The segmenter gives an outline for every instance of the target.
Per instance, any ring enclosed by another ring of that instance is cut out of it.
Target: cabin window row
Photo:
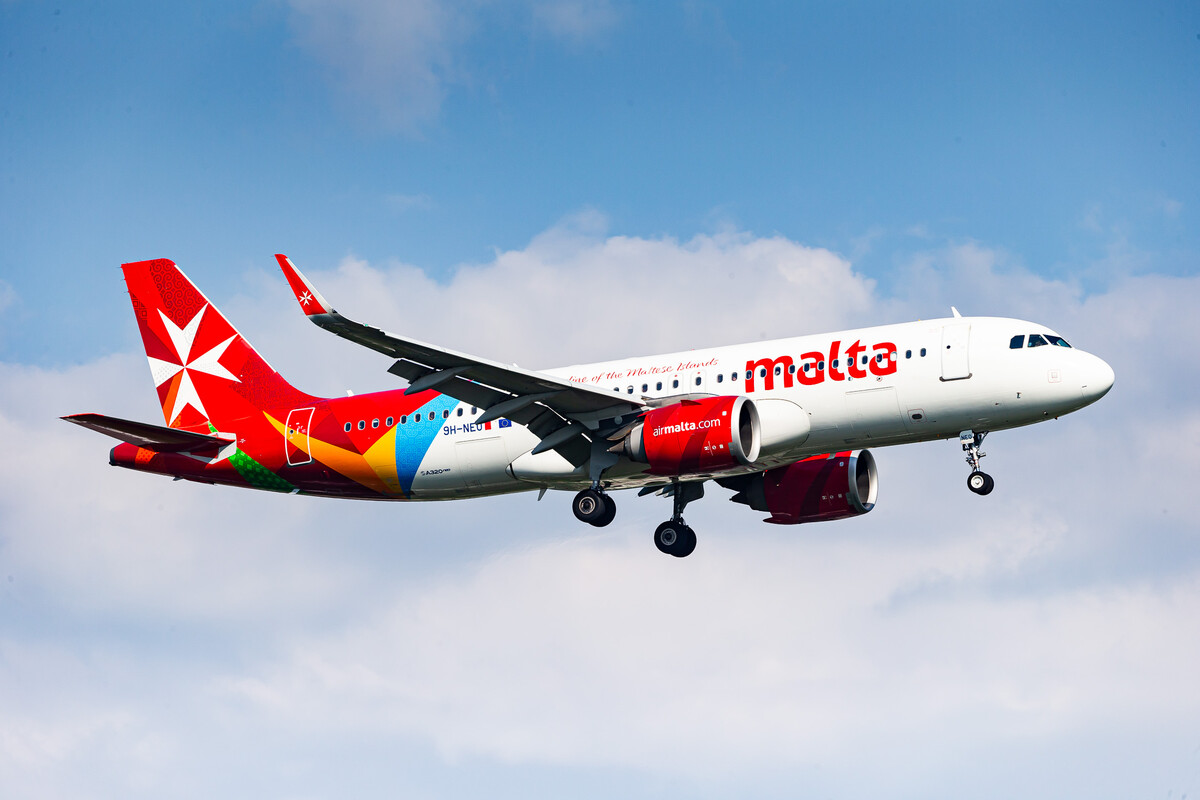
[[[431,411],[426,414],[422,412],[411,416],[403,415],[399,418],[399,423],[403,425],[409,422],[417,423],[425,420],[432,421],[436,419],[438,413]],[[351,422],[345,422],[344,427],[345,432],[351,432],[356,426],[358,430],[365,430],[368,424],[366,420],[359,420],[356,424]],[[384,426],[390,428],[396,422],[394,417],[388,416],[384,422]],[[375,429],[380,427],[380,418],[375,418],[370,421],[371,428]],[[451,415],[450,410],[446,409],[441,412],[442,419],[448,419]],[[459,407],[456,411],[456,416],[460,417],[464,415],[464,409]],[[477,414],[477,408],[472,407],[471,411],[472,415]]]

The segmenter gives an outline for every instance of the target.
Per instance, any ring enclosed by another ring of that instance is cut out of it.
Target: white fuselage
[[[742,395],[764,408],[764,435],[782,444],[764,449],[756,464],[724,473],[761,471],[819,453],[957,437],[961,431],[993,431],[1035,423],[1077,410],[1099,399],[1113,384],[1113,370],[1100,358],[1066,345],[1027,346],[1031,334],[1052,342],[1058,338],[1045,326],[1013,319],[981,317],[954,317],[550,369],[547,373],[655,405],[688,395]],[[436,499],[501,493],[543,486],[574,490],[590,484],[587,467],[573,467],[552,451],[529,458],[540,439],[521,425],[485,428],[471,424],[479,411],[456,405],[424,457],[412,487],[412,499]],[[615,489],[664,483],[663,476],[646,474],[647,465],[623,460],[605,472],[605,483]],[[1017,335],[1023,337],[1019,348],[1010,346]]]

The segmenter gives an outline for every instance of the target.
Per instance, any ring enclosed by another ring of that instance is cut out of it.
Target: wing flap
[[[62,419],[133,445],[158,452],[181,453],[224,447],[232,443],[232,439],[187,431],[92,413],[65,415]]]

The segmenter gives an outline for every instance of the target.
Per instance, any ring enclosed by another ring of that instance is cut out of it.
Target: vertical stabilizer
[[[219,430],[231,430],[236,422],[264,409],[292,407],[311,402],[314,398],[294,388],[262,358],[171,260],[160,259],[124,264],[122,267],[166,423],[173,428],[196,428],[207,432],[209,423]]]

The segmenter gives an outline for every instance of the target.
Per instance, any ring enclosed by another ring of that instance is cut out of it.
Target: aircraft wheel
[[[600,492],[589,488],[578,493],[573,500],[572,507],[573,512],[577,519],[583,522],[594,525],[608,513],[609,506],[605,501],[605,497]],[[612,508],[615,515],[615,503]]]
[[[697,537],[694,531],[689,527],[685,527],[685,535],[676,551],[672,555],[681,558],[689,556],[695,549],[697,545]]]
[[[659,525],[654,534],[654,542],[660,552],[680,558],[690,555],[695,549],[697,542],[697,537],[692,529],[680,522],[668,521]]]
[[[979,495],[988,495],[994,488],[994,479],[989,475],[979,471],[974,471],[968,476],[967,483],[969,489],[973,492]]]
[[[604,527],[610,524],[616,516],[616,504],[614,499],[608,494],[601,494],[604,508],[604,512],[596,519],[590,523],[596,527]]]

